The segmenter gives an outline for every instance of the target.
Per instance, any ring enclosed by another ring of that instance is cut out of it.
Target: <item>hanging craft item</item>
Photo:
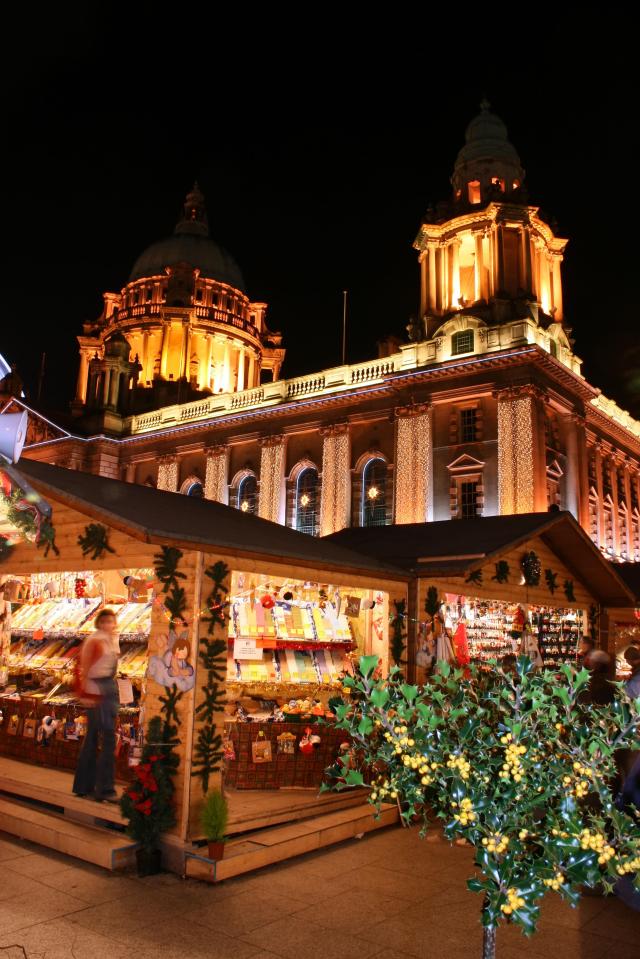
[[[74,590],[76,598],[84,598],[86,595],[86,588],[87,584],[85,578],[76,578],[74,584]]]
[[[356,618],[360,615],[361,605],[361,601],[360,597],[354,596],[347,596],[346,598],[345,613],[347,617]]]
[[[16,736],[18,735],[20,724],[20,714],[13,714],[10,718],[8,723],[7,732],[9,735]]]
[[[453,645],[458,666],[465,667],[470,664],[470,655],[465,620],[460,620],[453,637]]]
[[[495,574],[491,579],[499,583],[504,583],[508,582],[510,570],[509,563],[503,559],[495,563]]]
[[[158,639],[159,648],[157,654],[150,656],[147,669],[147,676],[164,687],[171,687],[175,684],[177,688],[183,692],[188,691],[195,685],[195,668],[189,661],[191,656],[191,645],[186,630],[177,635],[174,629],[170,629],[168,634],[161,635]]]
[[[26,738],[35,738],[37,729],[37,717],[33,714],[31,714],[25,718],[23,729],[23,736]]]
[[[310,727],[305,727],[304,734],[300,741],[299,746],[300,751],[305,755],[311,755],[314,751],[314,744],[312,741],[312,731]]]
[[[108,540],[109,534],[108,528],[101,524],[95,523],[91,523],[86,526],[83,534],[78,536],[78,544],[81,548],[83,557],[91,554],[91,559],[95,561],[105,555],[106,552],[114,553],[115,551],[109,544]]]
[[[230,737],[225,737],[223,741],[223,757],[226,762],[235,761],[236,757],[235,747],[233,741]]]
[[[270,609],[274,608],[275,604],[275,600],[272,595],[268,593],[261,597],[260,603],[264,609]]]
[[[549,567],[545,571],[545,580],[548,588],[552,595],[554,594],[557,587],[557,573],[553,572]]]
[[[526,619],[524,611],[521,606],[518,606],[513,617],[510,633],[511,637],[515,640],[520,640],[522,635]]]
[[[252,762],[255,764],[262,764],[272,761],[272,753],[271,742],[265,738],[265,733],[261,730],[258,734],[258,738],[252,742]]]
[[[569,579],[565,579],[564,584],[564,590],[566,598],[570,602],[576,602],[574,590],[574,585],[573,580]]]
[[[528,551],[522,557],[521,564],[525,585],[535,587],[539,585],[541,576],[541,564],[537,554],[533,551]]]
[[[85,736],[87,732],[88,726],[88,718],[86,714],[81,714],[76,720],[75,724],[78,737],[81,738]]]
[[[37,731],[37,739],[38,743],[44,746],[48,746],[51,739],[58,728],[61,724],[61,721],[51,716],[47,715],[43,719]]]
[[[295,746],[296,736],[289,732],[284,732],[277,737],[277,750],[278,754],[293,755],[295,752]]]

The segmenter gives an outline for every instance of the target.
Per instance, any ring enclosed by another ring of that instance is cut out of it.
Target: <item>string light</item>
[[[377,498],[379,494],[378,488],[374,485],[369,488],[367,492],[369,499],[373,500]]]
[[[169,457],[164,457],[160,458],[158,470],[157,489],[174,492],[177,491],[178,481],[178,463],[176,457],[173,456]]]
[[[323,448],[321,502],[320,507],[320,531],[322,536],[335,532],[350,525],[350,438],[347,426],[334,426],[324,431]]]
[[[258,515],[273,522],[279,522],[282,488],[284,477],[284,437],[267,437],[262,443],[261,455]]]
[[[241,502],[240,508],[242,512],[248,512],[250,504],[249,503],[246,499]]]
[[[423,405],[398,411],[396,442],[396,458],[395,481],[396,494],[395,511],[395,522],[399,524],[405,523],[424,522],[428,519],[428,495],[431,479],[431,423],[428,408]]]
[[[499,506],[501,514],[510,514],[530,512],[534,510],[534,437],[533,424],[535,397],[529,393],[506,391],[498,397],[498,470]]]
[[[207,453],[204,489],[205,499],[220,502],[226,502],[227,482],[228,452],[226,447],[217,447]]]
[[[303,493],[300,498],[300,504],[304,509],[308,506],[310,502],[310,498],[308,494],[307,493]]]

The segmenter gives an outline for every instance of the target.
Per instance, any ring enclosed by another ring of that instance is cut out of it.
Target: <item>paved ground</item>
[[[166,874],[146,879],[116,875],[0,833],[0,959],[179,959],[378,959],[481,959],[481,933],[478,921],[479,897],[466,891],[464,880],[469,873],[470,850],[449,845],[436,836],[421,842],[416,833],[395,827],[214,887]],[[516,928],[501,929],[498,938],[498,959],[639,959],[640,913],[633,912],[617,900],[589,897],[574,911],[552,894],[546,903],[538,935],[527,941]]]

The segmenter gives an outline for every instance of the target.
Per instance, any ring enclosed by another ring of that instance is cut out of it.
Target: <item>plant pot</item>
[[[141,848],[136,850],[136,859],[138,876],[143,877],[160,873],[162,871],[161,858],[161,850]]]
[[[223,860],[224,855],[224,848],[225,844],[224,841],[208,841],[208,858],[215,861]]]

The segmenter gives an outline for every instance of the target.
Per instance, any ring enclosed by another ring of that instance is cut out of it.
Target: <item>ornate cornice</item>
[[[413,400],[407,405],[395,407],[394,412],[396,418],[416,416],[429,412],[432,404],[429,402],[415,403]]]
[[[268,448],[282,445],[285,441],[284,435],[280,434],[274,434],[261,437],[258,440],[258,445],[262,448]]]
[[[335,423],[320,428],[319,434],[324,437],[348,434],[350,430],[350,423]]]

